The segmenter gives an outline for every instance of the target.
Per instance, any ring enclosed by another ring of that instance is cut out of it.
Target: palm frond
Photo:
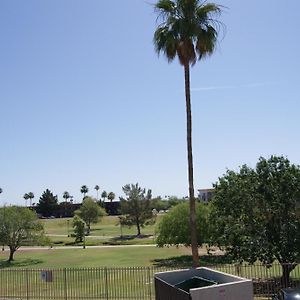
[[[155,5],[155,7],[157,10],[166,12],[171,14],[172,13],[174,12],[175,6],[176,6],[174,2],[170,0],[159,0]]]
[[[181,64],[188,64],[194,65],[197,59],[201,59],[212,54],[216,47],[218,34],[222,23],[217,20],[222,11],[222,7],[216,4],[207,2],[206,0],[159,0],[155,6],[159,14],[163,21],[156,30],[154,36],[154,40],[155,48],[158,53],[163,52],[166,56],[169,62],[173,60],[177,54]]]
[[[159,0],[155,5],[155,9],[158,13],[158,15],[157,19],[159,19],[166,20],[169,16],[174,15],[174,14],[176,10],[176,6],[174,2],[170,0]]]
[[[214,18],[220,15],[222,11],[220,6],[216,4],[212,3],[206,3],[208,4],[198,6],[195,11],[196,17],[205,22],[206,21],[212,17]]]
[[[199,60],[206,57],[207,56],[211,55],[213,53],[216,46],[217,37],[218,33],[215,29],[215,28],[209,25],[207,25],[205,29],[200,28],[197,38],[196,46],[196,50],[198,54]]]
[[[171,30],[169,30],[168,26],[162,26],[164,27],[159,27],[155,32],[154,36],[154,40],[155,48],[157,53],[164,52],[169,62],[170,62],[175,58],[176,54],[176,40],[173,35]]]

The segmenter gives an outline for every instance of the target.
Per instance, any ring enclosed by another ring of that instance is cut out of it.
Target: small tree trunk
[[[141,231],[139,221],[138,219],[136,222],[136,224],[138,232],[138,236],[140,236],[141,235]]]
[[[196,215],[196,207],[194,193],[193,165],[192,144],[192,120],[191,107],[190,84],[190,70],[189,63],[184,64],[185,78],[185,88],[186,104],[187,138],[187,147],[188,169],[189,196],[190,204],[190,216],[191,238],[191,244],[193,263],[194,268],[199,266],[199,262],[198,245],[197,238]]]
[[[90,223],[87,223],[87,235],[90,235]],[[84,233],[85,235],[85,232]]]
[[[11,247],[9,247],[10,251],[9,258],[8,257],[8,262],[10,262],[14,260],[14,258],[13,257],[16,250],[15,248]]]
[[[287,287],[289,287],[290,283],[290,273],[296,266],[296,264],[281,263],[282,270],[282,274],[281,281],[282,286],[286,288]]]

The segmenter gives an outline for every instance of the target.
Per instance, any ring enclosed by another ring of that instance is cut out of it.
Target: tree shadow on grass
[[[171,257],[163,259],[156,259],[152,260],[153,265],[157,267],[169,267],[184,268],[188,268],[192,266],[192,256],[188,255],[183,255],[181,256]],[[200,266],[204,267],[206,266],[221,265],[230,264],[234,262],[232,259],[225,255],[202,255],[204,256],[200,256]]]
[[[125,235],[121,236],[117,236],[112,238],[105,242],[103,242],[103,245],[115,245],[130,244],[130,241],[132,241],[135,239],[148,239],[152,236],[150,235]]]
[[[9,262],[6,260],[0,260],[0,269],[11,268],[24,268],[34,266],[42,263],[45,261],[38,259],[33,259],[27,258],[29,259],[20,259]]]
[[[104,232],[104,229],[102,228],[91,228],[90,233],[94,232],[98,233],[96,232]]]

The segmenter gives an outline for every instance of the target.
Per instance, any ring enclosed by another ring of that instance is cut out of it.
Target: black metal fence
[[[155,298],[154,287],[154,273],[175,269],[174,268],[148,267],[114,268],[102,267],[104,268],[95,268],[73,269],[69,268],[59,269],[4,269],[0,270],[0,299],[56,299],[60,300],[77,299],[85,300],[92,299],[122,299],[127,300],[132,299],[140,299],[151,300]],[[211,266],[211,268],[234,275],[252,279],[253,281],[254,294],[257,299],[268,299],[282,287],[281,273],[282,273],[280,264],[274,264],[268,268],[262,265],[254,264],[256,265],[223,265]],[[300,266],[297,266],[290,274],[289,286],[300,286]]]

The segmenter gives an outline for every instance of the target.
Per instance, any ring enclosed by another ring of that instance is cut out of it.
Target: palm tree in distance
[[[65,202],[68,202],[68,199],[72,197],[70,196],[69,192],[65,191],[63,194],[63,198],[65,199]]]
[[[99,189],[100,189],[99,185],[97,185],[93,188],[96,190],[97,194],[97,199],[96,197],[97,201],[98,201],[99,196],[98,198]]]
[[[82,185],[80,190],[83,195],[83,200],[85,198],[87,193],[88,193],[88,187],[85,185],[83,185],[83,187]]]
[[[188,179],[189,189],[190,211],[191,238],[191,242],[193,261],[193,267],[199,266],[199,262],[196,221],[195,202],[194,190],[193,167],[192,142],[192,122],[191,107],[190,84],[190,66],[194,65],[198,59],[202,59],[212,54],[215,50],[220,23],[216,19],[221,13],[221,6],[202,0],[159,0],[155,5],[158,16],[162,21],[154,33],[154,42],[155,48],[158,54],[164,52],[169,63],[178,57],[180,64],[184,67],[185,83],[186,116],[187,136]]]
[[[105,202],[105,200],[107,197],[108,196],[106,191],[104,190],[101,195],[102,199],[103,197],[103,202]]]
[[[25,205],[27,208],[27,201],[29,198],[29,197],[28,193],[25,193],[23,197],[25,200]]]
[[[115,194],[112,192],[110,192],[107,196],[108,199],[112,202],[115,198]]]
[[[32,205],[32,200],[34,197],[34,193],[32,192],[30,192],[26,195],[28,195],[29,203],[30,208]]]

